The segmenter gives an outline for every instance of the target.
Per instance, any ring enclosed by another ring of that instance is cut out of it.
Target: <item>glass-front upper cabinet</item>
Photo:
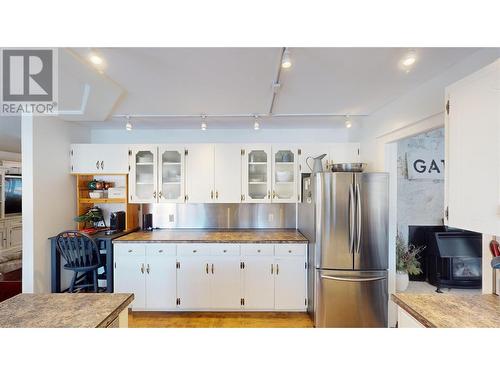
[[[129,177],[129,185],[130,193],[129,202],[134,203],[153,203],[157,201],[157,146],[134,146],[129,151],[129,164],[130,168]]]
[[[243,179],[244,193],[242,199],[243,202],[252,203],[271,202],[271,146],[259,145],[257,146],[249,146],[243,150]]]
[[[184,202],[185,198],[184,184],[185,178],[185,149],[181,147],[171,146],[159,146],[159,156],[158,189],[159,190],[158,194],[159,202],[165,202],[180,203]]]
[[[281,202],[292,203],[297,202],[298,198],[297,188],[298,164],[298,150],[294,148],[280,147],[273,147],[272,188],[272,202]]]

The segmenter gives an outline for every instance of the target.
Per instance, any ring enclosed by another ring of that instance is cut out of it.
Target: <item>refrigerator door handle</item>
[[[356,253],[360,253],[361,229],[362,231],[362,208],[360,191],[360,187],[358,183],[356,185],[356,195],[357,217],[357,221],[356,225],[357,229],[357,236]]]
[[[355,215],[355,209],[354,188],[352,183],[349,188],[349,201],[348,205],[349,213],[349,224],[348,222],[349,228],[349,253],[353,253],[354,251],[354,237]]]
[[[341,277],[333,276],[321,275],[320,277],[323,279],[335,280],[335,281],[356,282],[369,282],[382,280],[386,279],[386,276],[376,277],[360,278],[352,277],[354,278],[348,277]]]

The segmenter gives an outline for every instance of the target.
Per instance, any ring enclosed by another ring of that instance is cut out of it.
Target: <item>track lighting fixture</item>
[[[130,116],[127,116],[127,122],[125,126],[125,127],[127,131],[131,131],[133,127],[131,122],[130,120]]]
[[[258,121],[258,116],[255,116],[254,126],[254,130],[258,130],[260,129],[260,125]]]
[[[349,116],[347,114],[345,117],[345,124],[346,128],[351,128],[352,124],[352,123]]]
[[[282,68],[287,69],[291,67],[292,66],[292,62],[290,57],[290,53],[288,49],[289,48],[285,48],[283,55],[281,64]]]
[[[204,131],[207,130],[206,116],[202,116],[201,129],[202,130]]]

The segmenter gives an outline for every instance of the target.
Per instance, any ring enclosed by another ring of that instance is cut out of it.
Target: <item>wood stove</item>
[[[437,232],[429,234],[428,242],[429,246],[427,250],[427,276],[430,283],[436,286],[436,292],[441,292],[441,287],[454,288],[482,288],[482,238],[481,234],[471,232],[453,231],[446,232]]]

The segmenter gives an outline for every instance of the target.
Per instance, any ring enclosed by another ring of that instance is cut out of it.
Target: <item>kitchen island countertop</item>
[[[113,241],[115,243],[127,242],[148,243],[154,242],[193,243],[308,243],[307,238],[302,235],[298,230],[292,229],[228,229],[224,230],[218,229],[162,229],[160,230],[134,232],[119,238]]]
[[[500,328],[500,297],[492,294],[476,295],[463,295],[441,294],[436,293],[431,294],[397,293],[392,295],[391,299],[400,307],[424,326],[430,328]]]
[[[31,294],[23,293],[15,296],[5,301],[0,304],[0,328],[98,328],[110,326],[134,299],[134,295],[129,293],[112,294],[108,293],[64,293],[42,294]]]

